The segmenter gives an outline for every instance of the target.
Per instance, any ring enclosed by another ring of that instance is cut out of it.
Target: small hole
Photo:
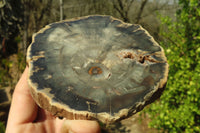
[[[128,52],[124,54],[126,55],[122,56],[125,58],[128,58],[133,59],[134,58],[132,54],[133,53]]]
[[[100,67],[94,66],[95,67],[91,67],[88,72],[90,75],[95,75],[102,74],[102,69]]]
[[[139,62],[143,64],[145,60],[145,58],[141,56],[140,57]]]
[[[64,117],[58,116],[58,118],[62,120],[63,118]]]

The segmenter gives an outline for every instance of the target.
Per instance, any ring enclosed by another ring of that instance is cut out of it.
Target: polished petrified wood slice
[[[28,50],[27,55],[27,61],[29,65],[29,84],[31,88],[31,92],[33,97],[39,106],[49,111],[56,116],[64,117],[68,119],[94,119],[106,124],[114,122],[128,117],[141,110],[146,105],[152,102],[160,96],[164,88],[167,81],[168,69],[167,61],[163,50],[146,31],[141,26],[125,23],[119,20],[109,16],[88,16],[75,19],[62,21],[48,25],[33,36],[33,41]]]

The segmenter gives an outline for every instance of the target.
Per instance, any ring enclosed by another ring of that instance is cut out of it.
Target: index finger
[[[18,82],[14,91],[11,106],[8,121],[8,126],[10,125],[21,124],[31,122],[36,118],[37,113],[37,109],[38,107],[34,101],[31,95],[28,83],[28,68],[27,66],[23,73],[19,81]]]

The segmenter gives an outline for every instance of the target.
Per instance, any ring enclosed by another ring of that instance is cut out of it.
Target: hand
[[[96,121],[78,120],[61,120],[52,116],[49,112],[44,110],[37,106],[30,93],[28,84],[27,79],[28,72],[28,68],[26,68],[21,78],[17,84],[14,92],[10,110],[6,129],[6,133],[72,133],[100,133],[100,128],[97,122]]]

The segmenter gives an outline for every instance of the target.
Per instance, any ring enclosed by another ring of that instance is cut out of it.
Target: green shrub
[[[0,124],[0,133],[5,133],[5,126],[1,121]]]
[[[10,82],[11,78],[8,72],[9,70],[12,66],[12,62],[6,59],[1,59],[0,62],[1,66],[0,67],[0,86],[8,86]]]
[[[159,129],[163,132],[178,133],[183,133],[181,132],[190,133],[200,133],[200,58],[199,60],[200,52],[200,5],[199,0],[179,0],[179,4],[182,8],[178,10],[176,14],[177,19],[174,23],[169,17],[163,17],[162,20],[163,24],[167,25],[168,31],[161,34],[165,39],[161,44],[166,51],[166,55],[168,59],[169,66],[169,74],[168,81],[166,89],[161,97],[161,100],[154,103],[146,110],[150,116],[152,120],[150,124],[151,127]]]
[[[19,52],[16,54],[18,55],[13,57],[17,59],[15,59],[17,63],[15,63],[15,61],[11,61],[9,58],[9,57],[1,59],[0,60],[0,87],[3,86],[1,87],[9,86],[14,87],[12,86],[16,84],[13,79],[12,71],[11,73],[10,70],[10,69],[15,68],[18,73],[22,73],[24,70],[26,66],[26,63],[24,54],[20,52]],[[18,78],[19,77],[14,77],[14,78]]]
[[[19,52],[18,52],[17,57],[18,64],[16,65],[18,65],[18,69],[21,74],[24,70],[26,66],[26,62],[25,55],[23,53]]]

